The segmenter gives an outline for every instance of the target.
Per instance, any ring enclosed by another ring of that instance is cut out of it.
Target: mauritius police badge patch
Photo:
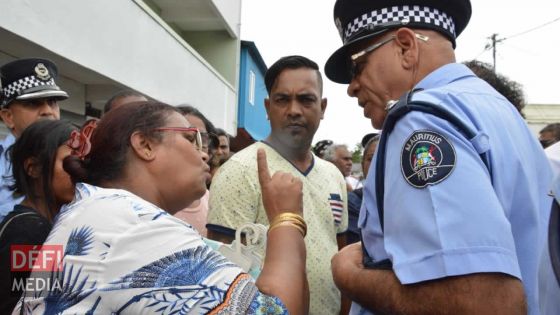
[[[406,181],[411,185],[417,188],[422,188],[439,183],[449,176],[455,167],[456,157],[455,151],[453,146],[447,139],[437,132],[425,130],[420,130],[412,133],[403,146],[401,154],[401,169]]]

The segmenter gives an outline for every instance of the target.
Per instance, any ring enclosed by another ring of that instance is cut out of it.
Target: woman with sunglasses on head
[[[11,258],[11,246],[24,245],[35,245],[40,246],[44,242],[52,227],[53,218],[57,215],[62,205],[71,201],[74,194],[74,187],[69,176],[62,168],[63,159],[69,155],[71,151],[65,144],[74,128],[68,122],[49,120],[41,120],[27,127],[20,137],[8,151],[12,165],[14,184],[11,188],[18,195],[25,197],[21,204],[15,205],[14,209],[0,224],[0,314],[5,314],[10,312],[16,304],[22,292],[19,285],[24,284],[29,272],[11,272],[14,262]]]
[[[302,183],[288,174],[276,173],[270,177],[264,152],[259,153],[258,160],[260,181],[267,214],[272,223],[268,233],[267,254],[262,271],[256,282],[240,268],[212,249],[190,225],[171,215],[201,197],[205,191],[209,168],[202,158],[200,133],[172,106],[155,102],[143,102],[123,106],[111,111],[99,122],[90,139],[86,136],[74,137],[72,142],[76,155],[65,159],[65,168],[77,183],[74,201],[62,210],[49,237],[48,244],[63,244],[65,251],[61,271],[52,273],[53,284],[58,281],[60,290],[52,288],[23,299],[14,312],[32,313],[53,310],[57,313],[184,314],[303,314],[307,312],[309,295],[305,273],[305,247],[303,239],[307,227],[302,218]]]

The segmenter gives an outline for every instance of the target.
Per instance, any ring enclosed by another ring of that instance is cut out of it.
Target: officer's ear
[[[413,68],[417,64],[418,58],[418,51],[419,47],[418,45],[418,41],[413,30],[408,28],[401,28],[396,31],[395,36],[395,41],[400,49],[401,63],[404,68],[408,70]]]
[[[3,108],[1,109],[0,110],[0,116],[5,125],[11,130],[13,130],[15,125],[13,121],[13,115],[12,111],[8,108]]]

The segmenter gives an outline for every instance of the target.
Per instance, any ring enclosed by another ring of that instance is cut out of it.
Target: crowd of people
[[[553,264],[558,252],[558,225],[548,219],[558,217],[559,183],[553,178],[560,173],[560,123],[547,125],[536,138],[521,115],[525,102],[519,85],[492,71],[486,64],[475,61],[460,64],[455,62],[454,48],[472,13],[469,0],[428,1],[396,1],[336,0],[333,19],[344,44],[331,55],[324,68],[327,79],[348,85],[347,94],[355,99],[378,133],[363,131],[360,180],[352,177],[353,157],[347,146],[330,140],[312,141],[328,106],[323,93],[323,74],[316,62],[299,55],[282,57],[271,65],[264,78],[268,96],[263,103],[272,129],[268,137],[237,152],[230,152],[231,136],[207,119],[199,108],[185,104],[165,104],[130,89],[117,93],[107,101],[102,118],[88,120],[80,127],[60,119],[59,103],[70,96],[57,85],[57,66],[49,60],[36,58],[14,60],[0,67],[0,116],[10,133],[0,144],[0,314],[507,314],[558,314],[560,310],[560,267]],[[26,270],[15,270],[14,248],[32,245],[36,250],[59,247],[63,250],[47,271],[36,263]],[[252,235],[239,233],[245,226],[266,227],[265,245],[251,253],[223,250],[225,245],[240,242],[249,245]],[[40,288],[28,284],[40,278],[48,284]],[[247,270],[259,256],[257,270]]]

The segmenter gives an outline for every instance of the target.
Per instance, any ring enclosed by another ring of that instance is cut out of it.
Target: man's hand
[[[335,254],[331,260],[331,267],[334,280],[338,288],[343,292],[345,288],[353,282],[351,277],[364,268],[362,261],[363,256],[361,246],[361,242],[357,243],[351,244],[343,248],[336,254]]]
[[[368,310],[380,314],[490,314],[494,315],[503,314],[523,314],[527,312],[523,287],[520,279],[501,273],[479,273],[436,279],[403,286],[392,270],[365,269],[362,263],[362,254],[361,243],[355,243],[344,248],[332,258],[331,263],[333,276],[335,283],[342,293]]]

